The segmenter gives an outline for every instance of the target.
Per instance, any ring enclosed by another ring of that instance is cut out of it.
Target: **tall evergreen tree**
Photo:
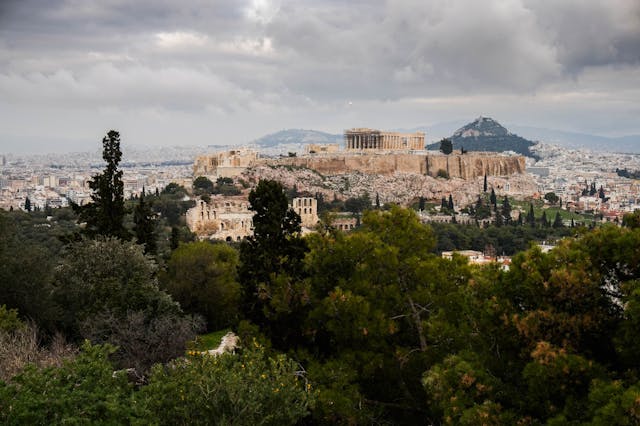
[[[157,250],[155,227],[155,215],[151,208],[151,203],[147,203],[145,200],[145,193],[144,188],[139,198],[139,201],[134,210],[134,230],[136,235],[137,243],[145,246],[144,253],[151,254],[156,254]]]
[[[560,214],[559,210],[556,214],[553,224],[552,223],[553,228],[560,228],[564,226],[563,223],[562,219],[560,215]]]
[[[424,211],[425,209],[425,198],[422,196],[420,196],[419,199],[419,209],[420,211]]]
[[[170,246],[171,250],[174,250],[179,247],[180,239],[180,231],[178,227],[176,226],[172,226],[171,230],[170,241]]]
[[[493,206],[495,211],[496,209],[497,211],[497,198],[494,189],[492,188],[490,196],[490,202]]]
[[[548,227],[549,223],[547,218],[546,215],[546,211],[543,211],[543,213],[540,222],[542,227]]]
[[[488,189],[487,181],[487,177],[486,172],[484,176],[483,192],[485,192],[486,193]]]
[[[501,214],[503,217],[505,223],[508,224],[511,222],[511,207],[507,196],[504,196],[503,202],[502,205]]]
[[[305,303],[305,295],[309,293],[303,288],[303,259],[308,249],[306,243],[301,237],[301,218],[289,207],[283,186],[279,182],[271,180],[260,180],[257,187],[249,193],[250,208],[255,212],[253,219],[254,235],[244,239],[240,247],[240,259],[239,276],[244,293],[243,307],[248,318],[260,325],[270,327],[270,338],[278,340],[282,343],[291,339],[289,328],[291,321],[299,320],[296,315]]]
[[[536,222],[535,218],[534,209],[532,204],[530,204],[530,208],[526,219],[528,224],[532,227],[535,227]]]
[[[31,212],[32,210],[31,199],[30,201],[29,197],[26,197],[25,200],[24,207],[27,212]]]
[[[375,205],[376,209],[380,209],[381,205],[380,207],[380,200],[379,195],[376,191]]]
[[[79,212],[79,220],[86,222],[86,232],[90,235],[98,235],[111,236],[126,239],[130,238],[129,232],[125,229],[123,222],[126,211],[124,201],[124,187],[122,179],[122,171],[117,168],[122,157],[120,146],[120,137],[119,132],[112,130],[103,139],[103,158],[107,164],[102,173],[94,176],[89,185],[93,192],[91,196],[92,202],[82,207],[76,207]]]
[[[448,203],[448,207],[453,213],[454,209],[454,205],[451,193],[449,196]]]

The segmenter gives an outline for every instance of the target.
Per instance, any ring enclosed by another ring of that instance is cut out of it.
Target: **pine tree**
[[[122,171],[117,169],[122,157],[122,153],[120,149],[120,134],[112,129],[103,139],[103,158],[107,164],[102,173],[94,176],[89,185],[93,192],[91,196],[92,202],[82,207],[76,207],[79,212],[79,220],[86,222],[86,232],[91,235],[100,235],[111,236],[126,239],[131,238],[123,223],[126,212],[124,202],[124,186],[122,180]]]
[[[156,254],[157,248],[155,230],[155,215],[152,210],[150,203],[145,202],[145,193],[144,188],[139,198],[139,201],[134,210],[134,229],[138,244],[141,244],[145,246],[144,253],[151,254]]]
[[[451,141],[451,140],[445,138],[440,141],[440,151],[447,155],[451,154],[453,150],[453,145]]]

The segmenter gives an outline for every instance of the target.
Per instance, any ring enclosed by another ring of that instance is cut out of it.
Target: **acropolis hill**
[[[525,172],[525,160],[523,156],[508,156],[500,154],[484,153],[471,153],[446,155],[434,152],[425,152],[403,153],[394,152],[380,153],[342,153],[319,155],[309,155],[276,159],[265,159],[262,164],[301,167],[310,169],[325,174],[342,174],[356,171],[365,174],[372,174],[389,175],[397,172],[404,173],[412,173],[436,177],[439,171],[445,171],[449,177],[472,179],[479,176],[505,176]]]
[[[336,145],[328,146],[313,146],[306,155],[281,158],[259,158],[255,151],[247,150],[236,150],[197,157],[194,164],[194,176],[229,177],[238,175],[246,168],[264,165],[307,168],[328,175],[358,172],[365,174],[390,175],[396,173],[411,173],[434,177],[445,172],[451,178],[473,179],[479,176],[506,176],[525,172],[525,160],[523,156],[482,152],[442,154],[438,151],[424,151],[424,133],[420,132],[409,134],[357,128],[345,131],[345,150],[339,151]]]

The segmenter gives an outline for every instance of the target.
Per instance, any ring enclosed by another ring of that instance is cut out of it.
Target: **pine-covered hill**
[[[449,139],[452,141],[454,150],[459,150],[462,148],[467,151],[480,151],[501,152],[512,151],[525,156],[536,158],[536,155],[530,149],[535,143],[510,132],[496,121],[488,117],[479,117],[479,118],[457,130]],[[440,148],[440,141],[427,146],[427,149],[436,150]]]

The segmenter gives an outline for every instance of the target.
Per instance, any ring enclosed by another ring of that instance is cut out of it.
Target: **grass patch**
[[[223,329],[206,334],[198,335],[195,340],[189,342],[187,346],[189,350],[204,351],[217,348],[219,345],[223,336],[231,330],[227,329]]]

